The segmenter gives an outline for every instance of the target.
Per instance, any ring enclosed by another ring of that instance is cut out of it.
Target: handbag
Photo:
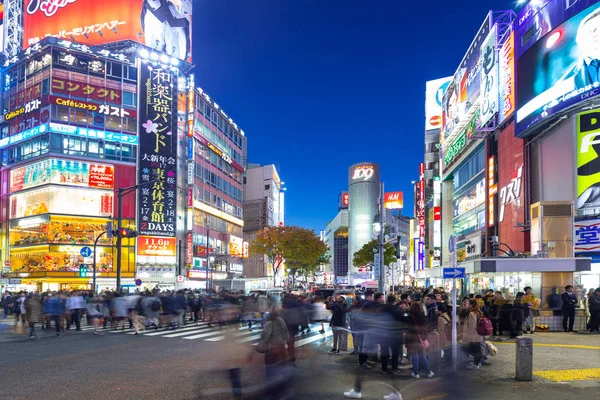
[[[428,339],[425,339],[423,340],[420,335],[420,332],[418,324],[416,321],[416,320],[413,316],[413,320],[415,323],[416,328],[417,332],[417,335],[419,339],[421,346],[422,349],[426,349],[429,347],[429,343]]]
[[[490,356],[496,356],[497,352],[498,351],[496,346],[489,341],[485,341],[485,345],[487,346],[488,352]]]

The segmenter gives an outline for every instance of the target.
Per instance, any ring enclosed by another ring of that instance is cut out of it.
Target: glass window
[[[110,67],[107,75],[115,77],[122,77],[122,65],[117,63],[108,63]]]
[[[135,93],[127,91],[123,91],[123,105],[136,106],[137,104],[137,98],[136,100],[137,95]]]
[[[106,125],[105,125],[107,129],[117,130],[121,130],[121,118],[117,116],[107,116],[106,119]]]
[[[42,95],[48,94],[50,91],[50,78],[47,78],[42,81]]]

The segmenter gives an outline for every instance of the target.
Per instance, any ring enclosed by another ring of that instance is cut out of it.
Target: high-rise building
[[[285,189],[275,166],[271,165],[260,166],[259,164],[249,164],[246,174],[244,188],[244,238],[248,243],[255,238],[258,231],[266,227],[284,225],[285,210],[284,205],[284,195]],[[244,266],[244,276],[249,277],[260,277],[273,276],[271,261],[265,255],[250,255]],[[279,279],[283,278],[283,271],[279,270]]]
[[[373,239],[373,224],[377,222],[375,219],[378,213],[378,200],[380,193],[380,167],[376,163],[364,162],[350,166],[348,172],[348,193],[349,197],[348,212],[348,274],[350,276],[358,272],[353,263],[353,255],[357,251],[365,244]]]

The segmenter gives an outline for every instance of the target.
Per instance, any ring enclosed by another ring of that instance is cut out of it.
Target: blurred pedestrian
[[[99,335],[98,330],[101,320],[103,316],[103,300],[101,296],[96,295],[94,296],[89,296],[87,301],[86,312],[88,323],[88,325],[92,325],[94,331],[94,335]]]
[[[600,287],[597,287],[593,293],[589,296],[588,301],[590,313],[590,319],[589,324],[590,328],[590,332],[597,334],[600,334]]]
[[[431,378],[435,375],[430,369],[428,360],[426,356],[426,350],[428,346],[426,330],[429,325],[428,318],[424,313],[422,303],[415,301],[410,304],[409,315],[406,319],[409,325],[406,341],[406,345],[410,355],[413,367],[412,377],[418,379],[420,378],[420,364],[424,367],[427,373],[427,378]]]
[[[333,347],[330,352],[340,354],[340,345],[342,338],[345,329],[347,329],[346,322],[346,317],[347,307],[345,299],[343,296],[339,296],[336,300],[332,298],[328,299],[328,307],[332,312],[332,317],[330,323],[333,333]]]
[[[266,371],[266,379],[268,387],[267,392],[267,398],[272,399],[283,398],[286,391],[287,370],[286,367],[287,355],[286,346],[289,333],[284,320],[280,318],[278,310],[274,307],[270,313],[261,335],[260,349],[264,354],[264,359]]]
[[[484,337],[479,335],[477,328],[479,319],[483,317],[483,314],[480,309],[478,299],[468,299],[468,315],[463,326],[462,341],[467,345],[463,350],[473,356],[474,362],[466,368],[475,369],[480,369],[482,357],[481,348],[481,343],[484,339]]]
[[[42,323],[42,305],[39,293],[34,293],[30,298],[26,300],[25,305],[25,317],[28,323],[29,329],[29,338],[33,339],[37,337],[35,333],[35,324]]]

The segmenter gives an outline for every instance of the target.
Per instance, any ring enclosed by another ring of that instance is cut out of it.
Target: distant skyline
[[[194,2],[193,23],[193,61],[195,65],[196,81],[235,121],[244,131],[248,139],[248,163],[275,164],[286,187],[285,219],[287,225],[297,225],[320,231],[336,216],[338,194],[347,189],[347,168],[354,163],[366,161],[379,163],[386,191],[404,191],[404,215],[413,216],[413,188],[410,181],[417,180],[424,150],[425,81],[453,75],[488,11],[515,9],[516,1],[492,0],[481,2],[461,0],[452,2],[436,0],[417,2],[403,2],[391,0],[290,0],[200,0]]]

